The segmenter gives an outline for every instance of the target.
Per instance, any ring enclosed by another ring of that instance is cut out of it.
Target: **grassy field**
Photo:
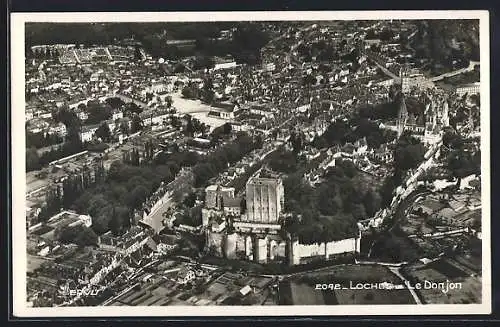
[[[335,291],[336,298],[338,299],[338,304],[345,305],[360,304],[367,305],[374,304],[372,305],[391,304],[415,304],[415,303],[408,290],[404,289],[398,290],[385,290],[375,289],[371,290],[357,289],[353,290],[350,289],[346,290],[339,290]]]
[[[345,265],[343,266],[339,266],[319,272],[310,274],[306,278],[310,278],[321,282],[330,283],[346,281],[361,282],[383,282],[385,281],[394,283],[399,282],[399,278],[391,273],[387,268],[382,266],[362,265]]]
[[[480,72],[475,70],[473,71],[467,72],[450,77],[445,78],[443,79],[444,83],[455,86],[472,83],[481,81],[480,80]]]
[[[437,288],[420,290],[421,297],[426,304],[462,304],[481,303],[482,289],[481,279],[477,277],[469,277],[464,279],[456,280],[456,282],[461,284],[461,289],[450,289],[446,293],[442,290]]]
[[[31,272],[38,268],[45,262],[49,261],[51,261],[40,257],[36,257],[34,256],[28,255],[27,262],[27,271],[30,272]]]
[[[415,303],[408,290],[404,289],[395,290],[369,289],[351,289],[349,285],[359,283],[376,283],[389,282],[395,284],[402,284],[401,280],[386,268],[379,266],[349,265],[336,267],[317,273],[312,273],[305,276],[293,278],[280,284],[280,304],[310,305],[361,304],[367,305],[372,304],[413,304]],[[335,284],[340,283],[344,288],[336,289],[316,290],[316,284]]]
[[[307,283],[298,282],[290,281],[286,281],[281,283],[280,282],[279,293],[280,291],[279,302],[280,305],[313,305],[336,304],[336,300],[334,295],[333,295],[334,301],[332,301],[331,296],[325,296],[324,292],[320,290],[315,290],[315,285],[311,285]],[[331,295],[333,292],[331,290]]]
[[[462,270],[455,266],[444,260],[440,260],[427,265],[430,267],[440,272],[446,276],[447,278],[452,279],[463,277],[466,277],[468,274]]]
[[[407,277],[414,283],[419,282],[423,285],[423,289],[418,291],[423,302],[429,304],[458,304],[481,303],[482,290],[481,277],[475,276],[470,276],[474,271],[469,267],[460,262],[465,260],[459,257],[459,261],[454,261],[449,259],[445,259],[434,262],[426,266],[418,267],[409,267],[406,273]],[[429,287],[431,283],[455,284],[460,286],[452,287],[445,287],[441,286]]]
[[[298,305],[321,305],[325,304],[322,292],[314,289],[314,285],[310,285],[299,283],[290,282],[290,286],[293,302],[293,304]]]

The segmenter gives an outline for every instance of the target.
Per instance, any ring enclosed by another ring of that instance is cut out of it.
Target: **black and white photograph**
[[[482,314],[491,312],[489,125],[489,14],[483,11],[327,12],[51,13],[12,14],[12,124],[14,313],[20,316],[176,316],[279,315]]]

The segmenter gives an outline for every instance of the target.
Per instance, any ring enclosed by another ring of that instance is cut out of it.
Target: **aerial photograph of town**
[[[25,25],[24,55],[26,195],[26,300],[28,307],[203,306],[377,305],[481,304],[482,300],[482,237],[479,19],[423,19],[416,20],[250,21],[179,22],[30,22]]]

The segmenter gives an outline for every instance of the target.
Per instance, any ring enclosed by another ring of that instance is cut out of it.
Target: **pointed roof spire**
[[[400,100],[398,115],[399,118],[406,118],[408,114],[407,109],[406,103],[405,100],[405,96],[402,94],[401,93]]]

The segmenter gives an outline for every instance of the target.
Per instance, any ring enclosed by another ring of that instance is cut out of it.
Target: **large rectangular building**
[[[284,189],[281,177],[265,174],[261,171],[259,171],[249,179],[246,185],[246,206],[247,212],[243,219],[244,221],[268,224],[277,224],[284,204]]]

